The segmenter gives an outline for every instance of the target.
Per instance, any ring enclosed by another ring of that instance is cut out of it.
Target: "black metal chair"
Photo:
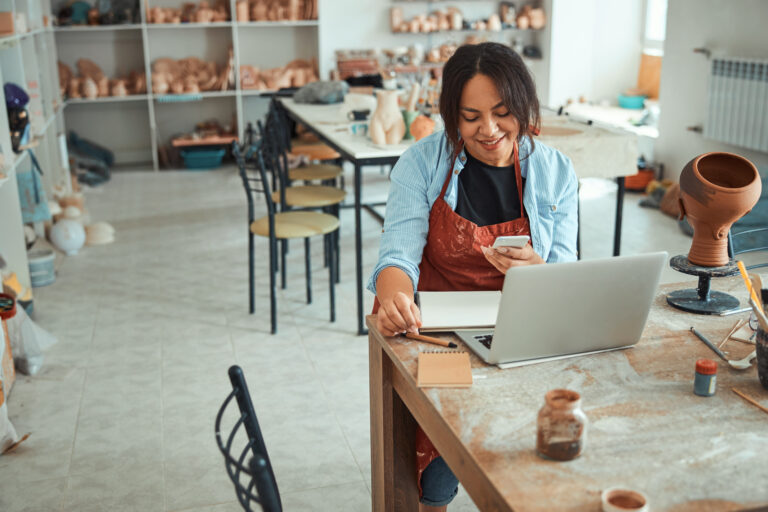
[[[768,227],[759,227],[761,228],[748,229],[734,233],[731,229],[728,234],[728,253],[730,258],[735,258],[736,255],[753,252],[762,251],[768,251]],[[768,267],[768,261],[762,263],[758,263],[746,266],[747,271],[758,268]]]
[[[242,370],[238,365],[229,367],[228,373],[233,390],[224,401],[216,416],[215,431],[217,444],[225,459],[225,467],[229,477],[233,482],[238,500],[246,511],[254,511],[253,505],[258,504],[264,512],[282,512],[282,506],[278,488],[264,441]],[[240,412],[240,417],[224,441],[221,430],[221,422],[225,411],[234,397]],[[238,432],[243,432],[248,440],[242,448],[234,446],[238,440],[242,440],[242,435],[238,436]],[[246,462],[250,451],[250,459]]]
[[[271,331],[274,335],[277,331],[277,313],[275,276],[277,271],[278,249],[277,240],[283,242],[292,239],[303,238],[305,247],[306,294],[308,304],[312,302],[311,277],[310,238],[322,234],[325,241],[326,257],[328,261],[329,279],[330,322],[335,322],[335,288],[338,256],[337,241],[339,226],[339,218],[329,214],[313,211],[277,211],[266,175],[266,168],[262,155],[263,137],[243,151],[237,143],[233,143],[232,152],[238,167],[247,197],[249,234],[249,310],[252,315],[255,311],[255,268],[254,235],[258,235],[269,239],[269,265],[270,289]],[[255,216],[253,195],[262,192],[267,206],[267,215],[256,220]],[[282,273],[283,287],[285,287],[285,251],[282,250],[280,265]],[[249,177],[249,169],[246,162],[251,162],[258,176]]]

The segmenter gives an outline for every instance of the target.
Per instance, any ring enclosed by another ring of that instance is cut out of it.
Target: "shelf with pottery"
[[[137,24],[125,24],[103,25],[84,25],[62,26],[54,27],[53,31],[56,33],[86,33],[105,32],[127,30],[141,30],[144,25],[139,23]]]
[[[241,28],[254,28],[277,27],[319,27],[319,20],[285,20],[283,21],[259,21],[237,22],[237,26]]]
[[[202,99],[211,98],[234,97],[238,93],[233,89],[222,91],[207,91],[191,93],[172,94],[154,95],[151,96],[155,101],[169,104],[178,103],[185,103],[198,101]]]
[[[155,23],[145,24],[147,29],[179,29],[212,28],[232,28],[232,22],[227,21],[225,22],[197,23]]]
[[[70,98],[66,100],[65,105],[66,106],[89,104],[109,103],[120,102],[127,102],[146,101],[151,97],[146,94],[135,94],[137,95],[117,96],[111,96],[92,98]]]

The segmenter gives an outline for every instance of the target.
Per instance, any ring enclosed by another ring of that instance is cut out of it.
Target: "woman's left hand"
[[[491,248],[493,247],[482,247],[483,254],[489,262],[504,275],[508,269],[512,267],[527,265],[544,264],[545,262],[533,249],[530,243],[521,248],[507,247]]]

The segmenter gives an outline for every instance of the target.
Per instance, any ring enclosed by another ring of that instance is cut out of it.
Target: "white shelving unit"
[[[17,182],[17,174],[32,171],[32,160],[28,152],[34,153],[43,171],[42,181],[47,196],[51,198],[54,187],[63,187],[67,191],[72,191],[66,155],[61,153],[64,124],[62,112],[62,100],[59,94],[55,42],[52,28],[45,26],[44,13],[50,12],[49,0],[0,0],[0,12],[12,12],[15,20],[20,14],[25,18],[28,32],[0,37],[0,83],[5,84],[10,82],[20,86],[30,95],[30,101],[27,106],[31,127],[29,149],[17,154],[12,149],[4,92],[0,90],[0,149],[3,157],[2,171],[7,177],[0,181],[0,251],[7,263],[10,271],[15,272],[23,286],[30,287],[30,281]]]
[[[133,71],[145,71],[149,90],[147,94],[117,98],[73,99],[66,101],[66,128],[113,151],[117,164],[138,167],[150,163],[155,170],[159,170],[158,147],[166,144],[173,136],[192,130],[197,122],[214,118],[224,125],[230,125],[242,136],[248,122],[262,117],[268,107],[267,91],[241,90],[239,71],[241,65],[250,65],[265,69],[282,66],[297,58],[309,60],[318,58],[318,20],[263,22],[242,22],[232,21],[212,23],[147,24],[147,9],[154,7],[180,7],[183,0],[150,0],[141,4],[141,24],[59,27],[54,30],[60,60],[76,71],[76,60],[87,57],[97,63],[110,78]],[[210,91],[193,94],[157,96],[151,92],[151,67],[156,59],[164,57],[179,59],[192,56],[226,65],[230,45],[233,49],[235,68],[235,89],[226,91]],[[67,0],[53,0],[51,17]],[[236,0],[230,0],[231,13],[235,13]]]

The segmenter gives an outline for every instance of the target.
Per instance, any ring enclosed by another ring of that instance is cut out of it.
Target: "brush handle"
[[[724,353],[706,338],[706,337],[693,327],[691,327],[691,331],[703,342],[712,350],[722,359],[727,362],[728,360]]]

